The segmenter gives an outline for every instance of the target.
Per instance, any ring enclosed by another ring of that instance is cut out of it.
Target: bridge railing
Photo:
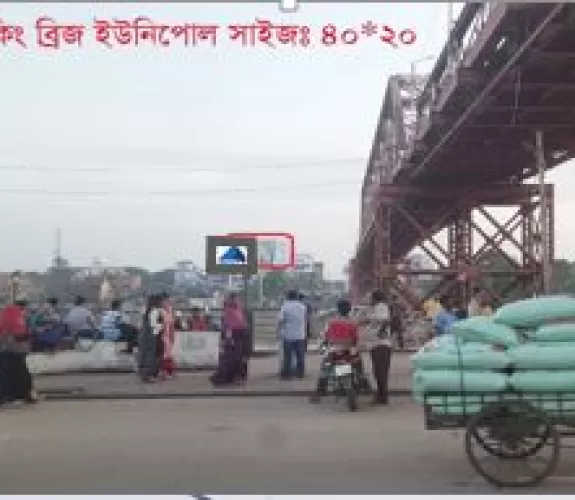
[[[500,6],[495,3],[483,3],[479,4],[467,4],[461,14],[426,85],[424,90],[418,99],[417,107],[418,111],[418,131],[425,130],[429,123],[431,113],[437,106],[458,69],[462,67],[467,56],[485,29],[492,13]]]
[[[371,165],[366,175],[362,192],[361,233],[365,233],[374,221],[373,201],[381,182],[390,182],[405,165],[406,158],[410,157],[416,141],[430,125],[432,111],[438,108],[438,104],[455,76],[458,69],[462,67],[472,49],[484,31],[494,10],[501,7],[497,3],[467,3],[456,21],[448,39],[430,75],[418,85],[414,96],[415,102],[415,117],[405,117],[406,107],[401,118],[403,127],[409,126],[406,147],[400,149],[395,128],[398,124],[392,123],[391,116],[381,119],[386,121],[380,124],[380,137],[375,139],[379,142],[377,166]],[[388,95],[387,98],[402,100],[401,96]]]

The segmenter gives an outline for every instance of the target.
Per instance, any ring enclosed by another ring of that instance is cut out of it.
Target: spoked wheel
[[[489,405],[471,419],[467,429],[465,443],[467,456],[475,470],[490,483],[498,487],[524,487],[537,485],[553,472],[558,462],[560,449],[560,437],[552,425],[543,413],[524,402],[509,402]]]

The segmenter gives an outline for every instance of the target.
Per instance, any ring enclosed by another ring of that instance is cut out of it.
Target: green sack
[[[452,369],[457,370],[461,367],[467,370],[477,370],[481,371],[498,370],[504,369],[510,365],[510,361],[504,352],[494,351],[490,349],[484,350],[469,351],[462,348],[461,353],[434,351],[418,353],[411,357],[412,366],[417,370],[448,370]]]
[[[449,331],[453,335],[460,340],[464,342],[473,342],[489,344],[501,344],[507,346],[518,345],[518,338],[516,333],[513,329],[501,324],[494,323],[491,318],[481,317],[474,317],[465,320],[459,321],[453,324]]]
[[[524,372],[517,372],[509,377],[509,383],[512,389],[518,392],[529,393],[575,393],[575,371],[526,371]]]
[[[528,403],[535,408],[548,414],[562,415],[567,414],[572,415],[575,411],[575,401],[573,400],[562,402],[554,401],[545,401],[541,402],[537,401],[531,401]],[[466,405],[460,404],[455,404],[447,406],[436,405],[431,407],[431,411],[437,415],[472,415],[482,410],[484,405],[473,403],[466,403]]]
[[[439,415],[459,415],[464,416],[473,415],[477,413],[482,410],[482,405],[476,404],[464,405],[466,406],[460,405],[446,406],[433,406],[431,409],[432,413]]]
[[[504,391],[507,387],[507,376],[501,373],[489,372],[461,372],[454,370],[427,370],[414,372],[412,389],[413,393],[416,398],[427,392],[453,393],[470,391],[471,392],[491,393]]]
[[[575,370],[575,344],[568,343],[558,344],[549,344],[529,343],[510,348],[507,353],[507,356],[511,361],[514,368],[522,370]]]
[[[548,296],[544,297],[523,300],[508,304],[500,308],[492,318],[496,323],[517,328],[537,328],[545,324],[553,321],[575,319],[575,299],[567,296]]]
[[[533,340],[539,342],[559,342],[572,343],[575,345],[575,323],[563,323],[561,324],[547,325],[539,328],[534,332],[528,334],[528,337]]]

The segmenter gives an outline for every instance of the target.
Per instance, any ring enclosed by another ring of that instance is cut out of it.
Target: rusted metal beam
[[[564,4],[555,4],[537,27],[508,60],[494,77],[477,96],[474,102],[470,105],[466,111],[453,126],[435,146],[426,157],[410,174],[411,179],[415,178],[430,162],[432,158],[452,137],[465,122],[469,119],[484,100],[501,83],[508,72],[520,59],[537,39],[549,24],[554,21],[557,17],[564,9]]]
[[[450,189],[450,186],[431,186],[427,187],[405,186],[387,185],[381,186],[378,195],[382,199],[389,201],[398,201],[402,198],[416,198],[434,200],[442,200],[451,204],[458,200],[464,200],[472,198],[475,203],[484,204],[489,204],[498,200],[508,205],[513,205],[523,200],[530,199],[540,194],[538,185],[524,184],[516,186],[509,185],[493,186],[489,186],[479,189],[467,186],[463,188],[456,186]],[[552,185],[548,184],[547,189],[552,191]]]
[[[476,232],[480,234],[483,239],[490,245],[492,250],[494,251],[516,270],[520,270],[521,265],[517,262],[510,256],[496,243],[494,239],[483,230],[479,225],[472,221],[473,228]],[[496,229],[500,231],[500,227]],[[474,256],[472,254],[472,259]]]
[[[491,124],[474,124],[464,125],[465,128],[477,130],[480,129],[493,129],[497,130],[516,129],[535,130],[540,129],[553,131],[559,129],[575,133],[575,122],[573,123],[549,123],[527,124],[497,124],[493,123]]]
[[[489,105],[484,108],[484,112],[506,112],[513,111],[517,110],[524,113],[529,112],[555,112],[564,113],[566,110],[565,105],[532,105],[527,102],[522,102],[519,106],[509,105]]]
[[[398,268],[396,271],[396,275],[401,276],[454,276],[461,274],[461,270],[454,268],[432,269],[427,269],[423,270],[419,269],[402,269]],[[528,276],[534,273],[534,270],[522,268],[524,269],[502,270],[481,270],[481,276],[502,277],[513,276],[517,275]]]
[[[532,49],[529,55],[529,60],[540,60],[544,62],[555,62],[554,59],[561,63],[566,59],[571,59],[575,58],[575,51],[554,51],[546,50]]]
[[[508,231],[500,225],[493,215],[489,213],[486,209],[482,207],[478,207],[478,210],[492,225],[501,230],[502,234],[505,236],[506,240],[510,242],[521,252],[522,244]]]
[[[560,81],[556,81],[550,80],[551,81],[527,82],[522,82],[520,87],[524,90],[552,89],[558,91],[571,91],[575,90],[575,83],[571,82]],[[503,90],[514,90],[516,85],[514,82],[509,82],[502,85],[501,88]]]
[[[520,207],[513,217],[510,218],[503,226],[509,233],[513,234],[520,228],[524,221],[523,218],[523,213]],[[474,260],[479,263],[492,246],[489,241],[485,241],[483,245],[475,252]],[[497,229],[495,234],[492,236],[494,244],[498,246],[504,242],[505,236],[500,229]],[[526,252],[524,249],[522,253]]]
[[[405,209],[398,204],[395,208],[411,226],[415,228],[421,236],[423,236],[438,252],[442,253],[444,257],[448,258],[448,252],[440,245],[434,240],[433,235],[429,235],[428,231]]]

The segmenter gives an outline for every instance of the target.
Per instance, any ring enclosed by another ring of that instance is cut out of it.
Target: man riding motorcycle
[[[346,300],[340,300],[337,305],[338,316],[330,321],[322,337],[321,349],[324,353],[324,357],[321,362],[320,371],[315,392],[311,399],[312,402],[319,402],[322,396],[327,393],[328,383],[329,378],[328,367],[334,358],[345,356],[353,359],[352,364],[360,377],[361,385],[365,389],[369,389],[369,383],[363,374],[362,361],[357,349],[359,338],[358,325],[353,321],[349,317],[352,307],[350,302]]]

